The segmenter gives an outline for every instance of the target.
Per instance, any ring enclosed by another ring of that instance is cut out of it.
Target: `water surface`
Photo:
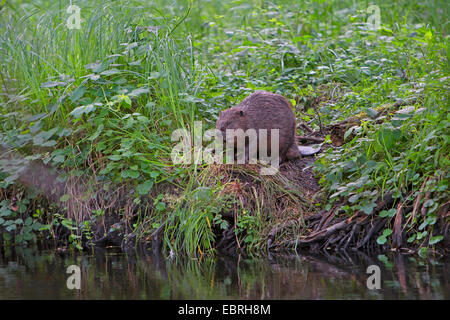
[[[450,299],[449,258],[423,260],[414,256],[381,257],[377,256],[370,257],[363,254],[334,256],[329,257],[306,255],[253,258],[222,256],[199,259],[180,259],[172,260],[151,255],[128,255],[112,250],[98,250],[94,253],[62,253],[55,250],[38,250],[34,248],[0,248],[0,299]],[[378,265],[381,269],[381,290],[371,290],[367,288],[367,279],[370,275],[365,272],[368,265]],[[79,265],[81,270],[81,290],[69,290],[66,284],[67,278],[71,275],[66,272],[68,265]]]

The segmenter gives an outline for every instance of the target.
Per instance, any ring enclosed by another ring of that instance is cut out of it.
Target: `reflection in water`
[[[331,257],[305,255],[247,259],[236,257],[223,256],[204,258],[199,260],[186,258],[172,261],[151,255],[127,255],[110,250],[106,251],[97,249],[95,254],[59,253],[53,250],[39,250],[35,248],[0,248],[0,299],[449,299],[449,259],[423,261],[411,256],[381,257],[370,257],[363,255]],[[73,264],[80,266],[82,274],[81,283],[81,290],[70,290],[66,288],[67,267]],[[367,278],[366,267],[373,264],[380,265],[381,271],[381,290],[368,290],[366,284]]]

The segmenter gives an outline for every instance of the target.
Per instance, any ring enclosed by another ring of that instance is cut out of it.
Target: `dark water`
[[[386,257],[369,257],[362,254],[351,256],[330,257],[305,255],[249,259],[221,256],[214,258],[169,260],[148,255],[131,256],[109,250],[88,254],[59,253],[53,250],[40,250],[29,248],[20,248],[10,249],[0,248],[0,299],[450,299],[449,267],[450,258],[422,260],[417,257],[408,256]],[[79,265],[81,272],[81,290],[68,290],[66,283],[68,276],[66,270],[69,265]],[[381,270],[381,290],[367,289],[367,279],[370,275],[365,272],[368,265],[379,265]]]

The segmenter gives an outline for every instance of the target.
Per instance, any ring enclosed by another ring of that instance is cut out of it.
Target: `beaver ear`
[[[240,116],[244,116],[244,113],[241,109],[240,112]]]

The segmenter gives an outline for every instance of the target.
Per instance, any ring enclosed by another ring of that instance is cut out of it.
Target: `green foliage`
[[[350,212],[362,211],[367,214],[371,214],[377,198],[390,193],[399,201],[412,204],[417,198],[423,199],[415,205],[423,207],[425,215],[411,216],[411,212],[406,216],[408,223],[405,227],[411,234],[406,242],[418,245],[433,245],[443,239],[439,236],[433,236],[433,226],[437,220],[438,208],[448,200],[449,159],[447,153],[449,146],[446,136],[449,129],[448,106],[439,96],[441,92],[439,88],[427,90],[423,106],[427,106],[426,112],[414,112],[407,114],[395,114],[381,124],[369,120],[353,131],[355,135],[351,141],[341,147],[328,150],[317,163],[318,172],[323,173],[322,183],[330,193],[332,201],[348,197]],[[380,217],[393,218],[396,213],[395,208],[379,212]],[[387,229],[376,241],[380,244],[385,244],[391,231]]]
[[[261,240],[260,233],[263,227],[261,217],[258,215],[253,215],[249,212],[244,209],[238,214],[235,231],[236,236],[243,235],[242,241],[248,248],[249,252],[255,252],[259,245]]]
[[[7,199],[0,202],[0,231],[3,230],[2,234],[4,239],[7,241],[11,240],[13,234],[15,244],[25,245],[31,242],[35,242],[40,233],[42,226],[37,215],[30,216],[26,216],[27,212],[27,208],[31,198],[24,197],[24,198],[14,203]]]

